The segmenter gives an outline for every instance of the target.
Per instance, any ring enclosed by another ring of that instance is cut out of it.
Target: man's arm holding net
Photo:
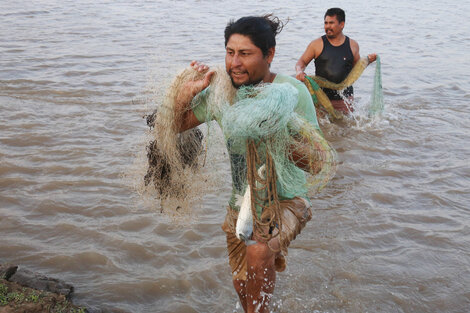
[[[336,152],[330,145],[324,137],[320,130],[311,125],[309,122],[299,119],[300,123],[295,129],[290,131],[290,142],[288,146],[287,156],[295,165],[315,177],[314,182],[320,189],[330,179],[334,176],[336,168],[337,157]]]
[[[175,127],[178,132],[182,132],[195,127],[201,124],[194,113],[190,108],[191,102],[195,96],[209,86],[211,79],[215,72],[213,71],[208,71],[208,67],[197,62],[193,61],[190,66],[204,76],[197,78],[193,80],[189,80],[183,83],[176,97],[174,107]]]
[[[289,158],[296,166],[309,173],[313,175],[317,174],[321,169],[321,165],[323,157],[322,152],[317,150],[314,146],[312,146],[308,139],[297,135],[292,138],[293,143],[289,147]]]

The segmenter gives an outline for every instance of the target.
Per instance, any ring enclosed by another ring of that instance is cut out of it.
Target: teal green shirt
[[[238,153],[239,149],[233,146],[232,142],[226,138],[226,145],[230,157],[232,177],[232,195],[229,204],[233,209],[239,209],[235,204],[237,195],[243,196],[246,185],[246,159],[244,154]],[[295,112],[308,121],[319,130],[319,127],[313,102],[310,93],[304,84],[293,77],[281,74],[277,74],[273,83],[289,83],[297,89],[298,93],[298,101],[294,109]],[[221,127],[220,116],[208,116],[207,111],[207,96],[211,88],[207,88],[194,99],[193,106],[193,111],[197,119],[201,122],[207,122],[215,119]],[[305,173],[300,169],[295,167],[295,174],[304,184],[294,191],[287,192],[278,186],[278,195],[280,200],[287,199],[291,199],[295,197],[306,197],[307,190]]]

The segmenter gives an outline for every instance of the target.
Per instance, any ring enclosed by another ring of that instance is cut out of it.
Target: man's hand
[[[296,79],[300,80],[300,81],[304,82],[306,74],[304,73],[306,72],[301,71],[299,72],[297,72],[296,75]]]
[[[209,67],[196,61],[192,61],[190,65],[193,69],[201,73],[205,74],[203,78],[197,80],[189,81],[184,84],[184,87],[178,95],[177,99],[178,105],[183,107],[187,107],[194,97],[200,92],[209,86],[212,76],[216,73],[213,71],[208,71]]]
[[[197,61],[193,60],[190,64],[191,67],[195,70],[200,72],[201,73],[206,73],[209,68],[208,66],[202,63],[200,63]]]
[[[296,166],[305,171],[313,175],[317,174],[321,169],[322,159],[322,152],[315,149],[309,141],[305,138],[301,138],[300,136],[296,136],[296,138],[293,137],[294,142],[289,149],[290,153],[289,158]]]
[[[215,73],[215,71],[208,71],[209,67],[194,60],[190,65],[195,70],[205,75],[202,78],[186,82],[179,91],[174,108],[175,120],[175,127],[179,133],[181,132],[194,127],[201,123],[190,109],[190,103],[196,95],[209,86],[212,77]]]
[[[299,66],[296,66],[296,79],[300,80],[300,81],[304,82],[306,74],[303,69]]]
[[[371,53],[373,54],[370,54],[366,57],[368,57],[369,64],[375,62],[377,57],[377,54],[375,53]]]

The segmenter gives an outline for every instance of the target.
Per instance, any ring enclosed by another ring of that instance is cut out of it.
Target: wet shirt
[[[243,196],[247,184],[246,179],[246,155],[240,152],[244,150],[238,147],[229,139],[225,138],[230,160],[232,177],[232,193],[229,205],[236,210],[240,210],[236,203],[237,195]],[[293,77],[281,74],[277,74],[273,83],[288,83],[294,86],[298,92],[298,101],[294,110],[298,114],[308,121],[318,129],[319,127],[313,102],[310,94],[304,84]],[[207,116],[207,104],[206,100],[211,87],[200,93],[194,100],[197,103],[193,103],[193,111],[197,119],[201,122],[207,122],[215,119],[221,128],[220,116]],[[295,197],[306,197],[307,190],[305,186],[306,184],[306,179],[304,171],[296,167],[296,174],[304,182],[303,186],[299,186],[298,190],[294,193],[289,193],[278,188],[278,195],[280,200],[287,199],[291,199]]]
[[[315,59],[315,75],[322,77],[334,83],[340,83],[347,77],[354,65],[354,57],[350,45],[350,39],[346,36],[344,43],[339,46],[334,46],[330,43],[325,35],[322,36],[323,44],[323,49],[319,57]],[[330,100],[340,100],[341,98],[337,91],[326,88],[322,88]],[[348,97],[353,95],[353,87],[351,86],[343,91],[344,96]]]

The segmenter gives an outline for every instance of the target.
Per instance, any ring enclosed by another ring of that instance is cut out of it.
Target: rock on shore
[[[0,313],[42,313],[46,312],[81,313],[89,312],[86,309],[73,305],[70,300],[74,289],[72,285],[66,283],[58,279],[47,277],[43,275],[32,272],[26,269],[20,268],[16,265],[6,264],[0,264]]]

